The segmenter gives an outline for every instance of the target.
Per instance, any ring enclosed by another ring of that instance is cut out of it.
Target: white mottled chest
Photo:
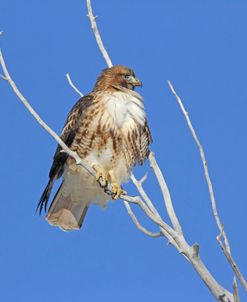
[[[106,109],[106,114],[105,118],[107,118],[107,115],[112,119],[114,123],[118,128],[122,128],[132,123],[137,123],[144,126],[145,120],[145,113],[142,99],[139,94],[135,93],[130,93],[118,91],[104,96],[104,101]]]

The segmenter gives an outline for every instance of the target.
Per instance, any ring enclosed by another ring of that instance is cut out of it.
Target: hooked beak
[[[135,87],[135,86],[139,86],[142,87],[142,82],[137,78],[133,76],[130,77],[128,82]]]

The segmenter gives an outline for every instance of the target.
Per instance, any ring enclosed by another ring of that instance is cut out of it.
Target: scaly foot
[[[106,187],[108,183],[108,173],[98,165],[97,164],[93,164],[92,167],[96,172],[96,177],[95,175],[96,180],[99,184],[102,187]]]
[[[122,189],[120,185],[116,182],[112,182],[114,183],[111,183],[112,191],[113,195],[112,196],[113,199],[115,200],[119,198],[121,194],[125,195],[128,193]]]

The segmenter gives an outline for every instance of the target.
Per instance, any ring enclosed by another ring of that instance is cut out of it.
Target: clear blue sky
[[[92,4],[104,42],[114,64],[122,64],[132,67],[145,86],[139,91],[143,95],[154,142],[152,146],[169,185],[175,208],[182,224],[186,238],[192,244],[198,241],[202,258],[209,269],[223,286],[231,289],[233,274],[215,240],[218,233],[211,211],[209,197],[198,152],[179,108],[166,83],[170,79],[183,100],[205,149],[220,213],[232,245],[232,252],[243,271],[247,275],[246,202],[247,139],[246,134],[247,90],[246,79],[247,61],[246,56],[247,2],[239,0],[177,1],[112,0],[106,1],[94,0]],[[65,233],[48,225],[43,217],[35,216],[35,208],[46,182],[56,143],[35,121],[13,93],[6,82],[0,81],[1,117],[1,158],[0,263],[0,301],[72,301],[182,301],[208,302],[214,300],[206,287],[183,257],[162,239],[152,239],[139,232],[133,224],[121,201],[111,202],[105,211],[95,206],[90,208],[83,227],[79,232]],[[1,0],[0,5],[0,30],[5,31],[0,43],[9,69],[18,86],[34,107],[53,129],[59,133],[69,110],[78,98],[66,81],[65,75],[68,71],[77,85],[85,94],[90,91],[100,71],[106,66],[98,49],[88,21],[85,0],[67,1],[35,1]],[[159,190],[151,175],[145,186],[163,216],[167,219]],[[147,228],[155,230],[154,226],[137,210],[138,215]],[[147,165],[136,170],[136,175],[141,176],[148,169]],[[136,194],[132,185],[124,186],[132,196]],[[242,300],[246,299],[244,292],[240,289]]]

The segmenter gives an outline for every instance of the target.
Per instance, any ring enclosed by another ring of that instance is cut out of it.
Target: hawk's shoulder
[[[82,120],[84,115],[88,108],[92,105],[94,98],[93,94],[89,94],[79,99],[77,103],[73,106],[68,115],[61,134],[61,138],[68,147],[70,147],[74,139],[76,133],[79,126],[79,122]],[[60,152],[61,148],[58,144],[56,151],[54,155],[53,162],[49,175],[50,178],[56,177],[56,179],[62,175],[63,171],[63,167],[68,157],[67,153]]]

